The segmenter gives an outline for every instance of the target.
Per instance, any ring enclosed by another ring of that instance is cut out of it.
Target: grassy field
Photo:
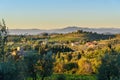
[[[86,39],[85,34],[78,34],[74,33],[71,33],[67,34],[57,35],[49,39],[50,42],[58,41],[59,42],[64,42],[69,41],[69,42],[73,41],[77,41]]]
[[[81,75],[67,74],[53,74],[52,76],[48,77],[45,78],[45,80],[97,80],[97,76],[95,75]],[[41,77],[40,77],[36,80],[41,80]],[[30,78],[28,79],[26,80],[33,80]],[[63,79],[63,78],[64,78],[65,79]]]

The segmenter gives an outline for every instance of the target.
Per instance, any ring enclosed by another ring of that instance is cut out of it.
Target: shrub
[[[64,64],[64,69],[68,71],[74,69],[74,68],[78,68],[78,64],[76,63],[72,63],[74,62],[70,63]]]
[[[65,75],[61,74],[59,74],[56,79],[57,80],[66,80],[66,79]]]
[[[72,54],[67,54],[66,57],[69,62],[72,58]]]
[[[79,67],[79,71],[77,71],[81,74],[89,74],[93,72],[91,62],[85,58],[81,58],[78,62]]]

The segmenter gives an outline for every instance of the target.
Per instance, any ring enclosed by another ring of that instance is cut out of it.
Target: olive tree
[[[37,65],[39,66],[38,72],[39,70],[39,75],[40,75],[42,80],[44,80],[45,77],[52,75],[53,71],[53,63],[54,59],[53,61],[52,56],[53,55],[47,54],[43,55],[40,55],[39,57],[39,61]]]
[[[100,68],[98,70],[99,74],[98,72],[98,79],[101,80],[120,80],[120,53],[118,53],[114,51],[110,52],[112,53],[106,53],[104,57],[103,56],[101,63],[102,61]]]

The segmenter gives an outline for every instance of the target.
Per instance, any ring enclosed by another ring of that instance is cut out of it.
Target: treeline
[[[99,34],[96,32],[89,32],[81,30],[76,31],[78,32],[74,32],[72,33],[81,34],[85,34],[84,38],[85,37],[87,38],[85,39],[89,41],[100,40],[111,39],[115,37],[115,35],[113,34]]]
[[[60,42],[67,43],[76,42],[80,42],[81,44],[84,43],[91,41],[96,41],[108,39],[111,39],[117,36],[113,34],[106,34],[108,35],[103,34],[99,34],[95,32],[89,32],[81,30],[78,30],[78,31],[70,33],[63,34],[59,34],[55,35],[54,36],[49,38],[49,41],[52,42]]]

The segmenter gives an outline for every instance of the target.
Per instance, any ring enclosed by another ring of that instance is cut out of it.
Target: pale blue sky
[[[0,0],[0,18],[4,18],[8,27],[11,28],[33,28],[46,29],[61,28],[69,26],[73,26],[88,27],[120,27],[120,0]]]

